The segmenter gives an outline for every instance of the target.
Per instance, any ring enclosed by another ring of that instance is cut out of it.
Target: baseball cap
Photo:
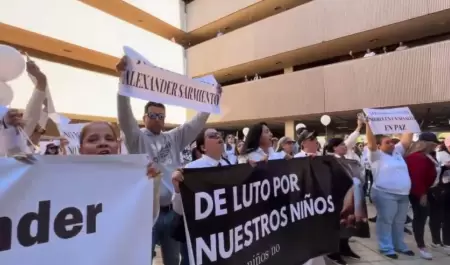
[[[298,142],[300,143],[306,140],[312,140],[316,138],[317,138],[318,134],[314,131],[309,131],[305,128],[301,128],[298,132]]]
[[[431,132],[424,132],[419,135],[418,140],[421,141],[433,142],[438,144],[440,143],[436,135],[437,134],[435,134]]]

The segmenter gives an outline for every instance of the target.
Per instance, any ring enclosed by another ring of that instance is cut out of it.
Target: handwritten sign
[[[149,64],[149,60],[136,58],[137,55],[133,53],[133,59],[129,55],[128,69],[122,73],[119,84],[119,94],[125,96],[154,101],[161,103],[179,106],[192,109],[199,111],[219,114],[220,110],[219,104],[220,98],[216,88],[213,84],[217,84],[214,78],[210,76],[196,80]],[[124,51],[129,51],[129,48]]]
[[[416,133],[420,132],[420,127],[409,108],[407,107],[400,107],[402,108],[378,109],[369,109],[367,108],[363,109],[368,118],[370,128],[375,135],[388,134],[412,133]]]

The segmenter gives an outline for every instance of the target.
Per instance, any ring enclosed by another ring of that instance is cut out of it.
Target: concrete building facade
[[[0,10],[0,41],[26,50],[39,59],[39,63],[49,76],[52,92],[58,111],[86,119],[115,117],[115,93],[118,79],[114,76],[114,65],[120,57],[122,44],[132,46],[141,52],[156,65],[194,77],[213,74],[224,87],[221,115],[212,115],[208,123],[220,128],[235,129],[263,119],[276,129],[292,136],[295,123],[301,122],[320,128],[319,117],[325,113],[332,117],[331,130],[337,132],[352,129],[357,111],[365,107],[391,107],[408,105],[427,127],[448,126],[448,111],[450,75],[450,0],[195,0],[191,1],[169,0],[111,0],[107,1],[93,0],[19,0],[10,2]],[[194,115],[195,111],[172,107],[168,111],[168,124],[180,124]],[[12,83],[18,93],[29,93],[30,87],[25,77]],[[136,116],[140,116],[145,102],[133,101]],[[26,103],[26,98],[16,97],[13,105],[20,107]],[[80,104],[85,95],[102,100]],[[377,55],[363,58],[368,48]],[[397,49],[401,41],[408,49]]]

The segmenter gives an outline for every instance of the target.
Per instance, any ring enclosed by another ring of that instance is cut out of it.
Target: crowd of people
[[[153,255],[156,245],[160,245],[163,264],[168,265],[187,265],[189,262],[183,217],[183,207],[179,186],[183,179],[183,168],[199,168],[225,166],[246,163],[253,165],[261,161],[326,155],[355,160],[361,165],[361,180],[377,211],[376,224],[376,235],[380,252],[389,258],[397,259],[399,254],[411,256],[416,255],[404,242],[404,230],[410,204],[413,211],[413,233],[422,258],[431,259],[433,255],[427,249],[424,239],[426,221],[428,217],[432,238],[431,247],[445,249],[450,254],[450,152],[450,136],[441,144],[433,133],[425,132],[414,143],[412,134],[404,133],[398,142],[389,136],[375,136],[366,120],[360,115],[357,119],[357,129],[346,138],[329,138],[324,146],[319,145],[317,132],[308,130],[304,125],[297,128],[295,139],[287,136],[274,140],[269,126],[263,122],[251,125],[244,139],[238,139],[233,135],[223,136],[218,130],[205,126],[210,113],[200,112],[191,120],[169,131],[164,131],[166,112],[164,104],[149,101],[143,110],[143,128],[141,128],[132,111],[129,97],[118,95],[117,100],[119,126],[124,135],[124,139],[119,136],[115,127],[107,122],[91,122],[82,129],[80,136],[80,155],[106,155],[119,154],[121,140],[125,141],[128,154],[148,154],[151,160],[147,169],[148,176],[155,180],[154,203],[156,221],[153,228]],[[0,126],[0,155],[14,157],[20,160],[29,159],[45,132],[38,124],[42,107],[46,101],[47,78],[33,61],[28,61],[27,72],[37,80],[35,90],[23,114],[16,109],[9,109],[2,119]],[[352,235],[342,230],[339,253],[330,253],[327,257],[339,264],[346,264],[345,258],[361,259],[351,248],[348,240]],[[66,154],[58,151],[58,145],[48,145],[46,155]],[[122,73],[128,65],[125,57],[117,64],[117,70]],[[363,129],[366,135],[366,143],[357,143]],[[324,259],[318,258],[308,262],[318,264]],[[186,158],[186,146],[192,153]],[[221,87],[217,85],[218,93],[222,92]]]

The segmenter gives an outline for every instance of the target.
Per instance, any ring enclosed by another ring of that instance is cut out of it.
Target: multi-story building
[[[256,121],[265,120],[274,129],[292,136],[295,125],[298,121],[321,130],[319,119],[325,113],[332,117],[331,131],[342,132],[352,129],[357,112],[366,107],[391,107],[409,105],[425,128],[448,127],[448,103],[450,99],[450,0],[198,0],[190,1],[168,0],[79,0],[16,0],[4,5],[0,11],[0,41],[12,44],[29,51],[32,55],[42,59],[43,67],[48,72],[57,110],[84,119],[115,118],[115,93],[117,81],[113,69],[121,53],[120,47],[125,44],[135,47],[157,65],[194,77],[212,73],[224,87],[221,115],[213,115],[208,122],[219,128],[237,129]],[[168,123],[177,124],[193,116],[193,110],[169,109]],[[22,79],[14,83],[16,93],[29,92],[29,87]],[[134,101],[135,113],[138,118],[142,113],[143,102]],[[26,100],[18,97],[13,103],[21,106]],[[377,55],[363,57],[368,48]],[[405,46],[398,48],[401,41]]]

